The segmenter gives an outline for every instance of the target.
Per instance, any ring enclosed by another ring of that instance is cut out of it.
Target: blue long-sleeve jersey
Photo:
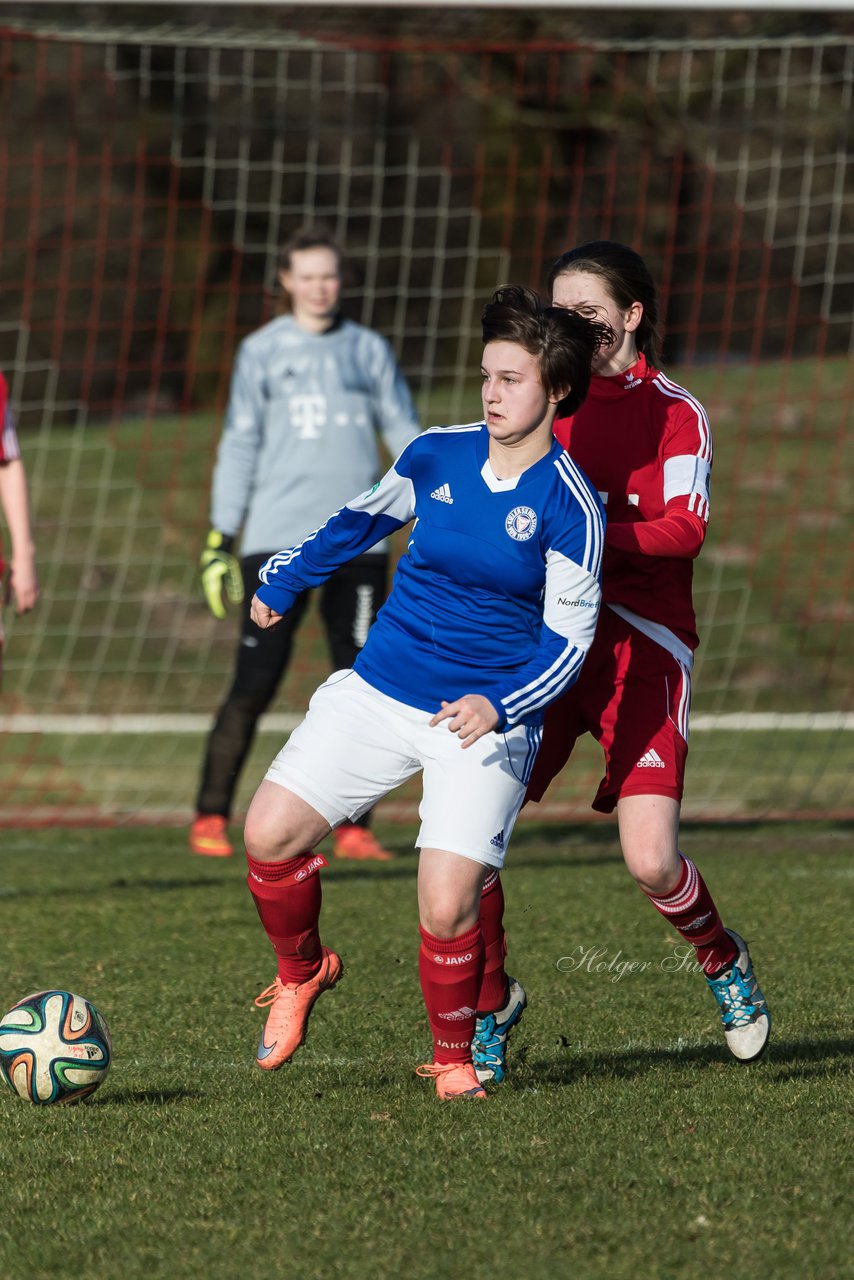
[[[593,638],[599,606],[604,519],[600,500],[587,479],[555,440],[547,455],[516,478],[498,480],[488,461],[489,435],[483,422],[470,425],[432,428],[409,444],[383,479],[369,492],[347,504],[301,544],[272,556],[262,568],[258,597],[277,613],[286,613],[298,593],[321,584],[332,572],[385,536],[415,520],[406,551],[398,563],[392,590],[355,662],[355,669],[369,684],[400,701],[429,713],[468,693],[487,697],[499,713],[499,726],[541,723],[543,708],[574,683]]]

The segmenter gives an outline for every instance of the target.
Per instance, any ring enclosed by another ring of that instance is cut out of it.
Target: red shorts
[[[541,745],[525,798],[537,802],[568,761],[577,738],[588,732],[601,744],[605,755],[606,771],[592,804],[593,810],[612,813],[619,798],[631,795],[663,794],[681,802],[687,753],[690,670],[667,650],[637,630],[606,606],[601,611],[596,635],[577,682],[568,693],[546,709]]]

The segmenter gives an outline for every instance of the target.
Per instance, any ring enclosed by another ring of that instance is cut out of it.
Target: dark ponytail
[[[565,275],[582,272],[601,278],[609,295],[620,310],[627,310],[633,302],[639,302],[643,309],[643,315],[634,336],[637,347],[651,365],[658,367],[660,363],[661,339],[659,328],[659,310],[657,289],[651,273],[640,255],[623,243],[607,241],[591,241],[563,253],[551,267],[547,281],[550,294],[556,280]]]

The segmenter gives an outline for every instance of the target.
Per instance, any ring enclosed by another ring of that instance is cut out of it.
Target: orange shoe
[[[435,1079],[437,1096],[442,1100],[460,1097],[469,1097],[481,1100],[486,1099],[487,1095],[477,1077],[473,1063],[425,1064],[416,1068],[416,1075]]]
[[[321,967],[314,976],[302,983],[284,983],[277,977],[271,985],[255,999],[257,1007],[271,1007],[259,1044],[256,1060],[258,1066],[265,1070],[274,1070],[286,1063],[305,1040],[308,1021],[313,1005],[321,993],[335,985],[343,975],[342,961],[337,954],[323,946]]]
[[[335,830],[333,837],[335,857],[345,859],[387,861],[392,860],[393,855],[382,847],[372,833],[366,828],[350,823],[344,823]]]
[[[227,857],[233,855],[234,849],[227,835],[227,819],[220,815],[198,815],[191,826],[189,834],[189,846],[194,853],[205,856],[216,857]]]

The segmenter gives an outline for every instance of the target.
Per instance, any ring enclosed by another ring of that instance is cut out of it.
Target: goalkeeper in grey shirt
[[[294,635],[306,611],[310,592],[304,594],[277,629],[259,630],[248,616],[261,565],[280,548],[297,545],[332,512],[376,482],[381,472],[377,432],[394,459],[420,431],[411,396],[388,342],[378,334],[340,315],[341,251],[323,230],[304,230],[282,248],[278,278],[289,310],[251,335],[239,347],[213,479],[210,531],[199,571],[206,600],[215,617],[225,617],[225,598],[242,605],[242,632],[232,684],[209,735],[189,843],[194,853],[224,857],[234,852],[227,832],[234,792],[259,719],[269,705],[288,664]],[[320,608],[334,669],[350,668],[386,595],[388,545],[380,544],[333,575],[320,591]],[[342,857],[385,859],[389,856],[365,825],[345,824],[335,831],[335,854]],[[234,553],[240,534],[240,560]]]

